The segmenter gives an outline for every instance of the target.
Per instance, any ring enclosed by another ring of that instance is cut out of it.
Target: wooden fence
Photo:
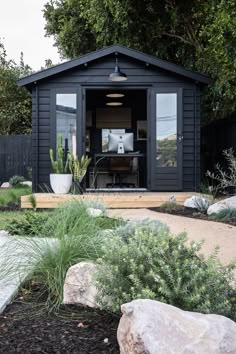
[[[32,146],[31,135],[10,135],[6,136],[0,135],[0,184],[9,180],[12,176],[17,175],[23,176],[27,179],[29,179],[29,168],[31,167],[32,155]]]

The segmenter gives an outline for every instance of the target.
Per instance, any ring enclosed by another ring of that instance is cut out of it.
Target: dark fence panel
[[[232,147],[236,153],[236,113],[235,113],[224,119],[213,122],[209,125],[202,128],[201,133],[201,154],[202,170],[203,174],[208,169],[212,171],[214,170],[216,163],[220,163],[225,166],[225,161],[222,155],[223,150],[228,149]]]
[[[27,179],[29,179],[29,175],[28,168],[31,167],[32,155],[32,142],[31,135],[17,135],[13,136],[10,135],[6,136],[0,135],[0,183],[8,181],[14,175],[18,175],[23,176]]]

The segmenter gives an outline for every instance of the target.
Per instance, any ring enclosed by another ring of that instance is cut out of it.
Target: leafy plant
[[[184,210],[184,206],[176,203],[177,202],[174,202],[168,201],[164,203],[160,206],[160,210],[163,211],[167,212],[178,211],[182,211]]]
[[[14,175],[16,176],[12,176],[9,181],[10,185],[14,187],[21,185],[23,181],[24,183],[25,179],[23,176]]]
[[[197,195],[196,197],[195,195],[194,202],[195,207],[200,213],[205,214],[206,214],[208,209],[214,202],[214,197],[210,195]]]
[[[11,235],[28,236],[39,236],[45,223],[48,219],[48,214],[43,213],[39,213],[27,211],[21,216],[23,217],[14,218],[6,225],[6,229]]]
[[[227,170],[223,170],[219,163],[216,166],[216,171],[214,172],[207,171],[206,174],[209,177],[217,183],[220,190],[223,190],[228,187],[236,187],[236,156],[232,147],[231,149],[225,150],[223,151],[223,155],[225,158],[227,162],[228,166]]]
[[[75,182],[81,182],[86,174],[87,170],[88,167],[91,161],[91,157],[90,159],[87,155],[83,155],[80,160],[79,160],[77,156],[75,158],[72,154],[70,157],[69,164],[69,168],[73,176]]]
[[[232,208],[228,207],[223,209],[217,213],[214,213],[209,216],[210,219],[222,221],[235,220],[236,222],[236,208]]]
[[[5,268],[7,273],[16,274],[17,270],[24,272],[25,267],[30,274],[29,279],[39,282],[42,286],[40,294],[42,297],[46,297],[46,303],[49,309],[56,311],[62,302],[63,296],[63,287],[66,273],[70,266],[84,260],[95,260],[103,255],[101,249],[104,237],[102,231],[107,225],[110,229],[110,224],[106,223],[106,218],[94,218],[89,216],[86,211],[87,206],[80,202],[71,202],[58,209],[54,210],[46,220],[41,222],[39,226],[46,225],[41,230],[41,235],[47,238],[41,237],[28,238],[26,242],[24,238],[12,241],[12,246],[13,250],[9,251],[8,264]],[[19,265],[16,261],[20,256],[28,261]],[[28,218],[38,218],[39,213],[30,213]],[[24,228],[32,226],[24,224]]]
[[[112,237],[107,237],[102,248],[103,254],[99,262],[100,266],[96,276],[99,293],[98,300],[104,308],[117,312],[121,311],[119,306],[134,299],[144,298],[153,299],[176,306],[184,310],[194,311],[206,313],[214,313],[234,317],[233,309],[235,297],[235,291],[232,284],[235,265],[232,263],[226,266],[222,266],[216,257],[216,251],[207,259],[198,253],[201,249],[201,244],[192,242],[188,248],[185,244],[187,239],[184,232],[173,238],[168,229],[164,227],[153,227],[153,222],[150,222],[150,229],[147,221],[145,226],[136,223],[134,228],[129,222],[130,230],[129,235],[124,242],[124,234],[122,228],[115,230]]]
[[[19,189],[19,186],[8,189],[4,189],[0,190],[0,204],[3,206],[7,206],[12,203],[16,204],[17,206],[20,202],[20,197],[23,195],[27,195],[32,193],[31,188],[27,186],[28,187],[24,186],[20,187]]]
[[[49,152],[52,168],[54,173],[57,174],[67,174],[68,172],[69,163],[70,157],[71,159],[70,153],[64,153],[64,150],[62,142],[62,135],[59,135],[58,137],[57,150],[57,160],[54,160],[54,154],[53,149],[50,149]]]

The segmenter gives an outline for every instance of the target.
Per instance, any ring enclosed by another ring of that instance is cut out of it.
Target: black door
[[[154,88],[151,93],[151,103],[149,131],[150,137],[150,174],[151,190],[156,191],[175,191],[182,190],[182,109],[182,89],[168,89]]]

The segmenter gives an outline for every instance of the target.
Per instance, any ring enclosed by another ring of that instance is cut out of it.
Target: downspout
[[[38,140],[39,120],[39,109],[38,105],[39,101],[38,88],[37,82],[34,82],[34,83],[36,86],[36,108],[35,115],[36,113],[35,120],[35,182],[34,191],[37,192],[38,188]]]

